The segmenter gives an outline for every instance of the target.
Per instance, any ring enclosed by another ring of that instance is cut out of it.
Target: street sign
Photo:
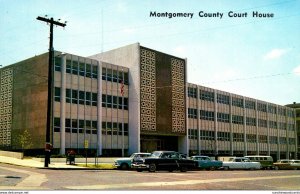
[[[89,142],[90,141],[86,140],[84,142],[84,148],[87,149],[89,148]]]

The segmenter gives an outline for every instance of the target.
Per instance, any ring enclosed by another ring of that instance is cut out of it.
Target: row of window
[[[66,89],[66,103],[80,104],[84,105],[88,105],[97,106],[97,93],[90,92],[77,90],[71,89]],[[61,88],[57,87],[55,87],[54,97],[55,101],[60,102],[61,98]]]
[[[97,121],[87,120],[67,119],[65,119],[65,132],[68,133],[74,133],[97,134]],[[102,134],[105,135],[122,135],[122,128],[124,129],[124,135],[128,137],[128,123],[124,123],[122,127],[122,124],[123,123],[113,122],[102,122]],[[54,132],[59,132],[61,131],[60,124],[60,118],[55,117],[54,120]]]
[[[205,130],[200,130],[200,139],[203,140],[215,140],[215,131]],[[230,141],[230,132],[217,132],[217,140],[222,141]],[[244,142],[244,134],[242,133],[232,133],[233,142]],[[192,139],[197,140],[198,136],[198,130],[196,129],[189,129],[188,131],[188,135],[189,139]],[[246,142],[256,143],[257,141],[257,136],[254,134],[246,134]],[[258,135],[258,142],[261,143],[268,143],[268,140],[267,136],[265,135]],[[270,136],[269,138],[269,142],[272,144],[278,144],[278,137],[274,136]],[[285,137],[279,137],[279,144],[286,144],[287,142],[287,138]],[[289,144],[291,145],[295,145],[297,139],[293,138],[289,138]]]
[[[269,105],[257,102],[257,110],[262,112],[266,112],[274,114],[277,114],[277,110],[280,115],[285,116],[294,117],[294,112],[291,110],[287,110],[287,112],[284,108],[280,107],[277,108],[277,107],[273,105]],[[233,106],[250,109],[256,110],[256,104],[254,101],[246,100],[244,101],[242,98],[232,97],[232,101],[231,103]],[[214,92],[204,91],[206,90],[200,90],[199,93],[199,98],[202,100],[214,102]],[[221,94],[217,94],[217,103],[219,103],[229,105],[230,103],[230,96]],[[194,88],[188,87],[188,97],[197,98],[197,88]]]
[[[103,67],[102,70],[102,80],[118,83],[122,83],[122,82],[126,85],[128,85],[128,72],[120,71],[116,70]]]
[[[98,75],[98,66],[83,62],[79,62],[81,61],[67,59],[66,62],[66,73],[68,73],[81,76],[97,79]],[[55,57],[55,71],[61,71],[62,66],[62,62],[61,57]]]
[[[84,105],[88,105],[97,106],[97,93],[95,93],[84,91],[70,89],[66,89],[66,103],[80,104]],[[102,107],[113,108],[120,109],[124,108],[124,110],[128,110],[128,98],[109,95],[102,94]],[[55,101],[56,101],[60,102],[61,98],[61,88],[57,87],[55,87],[55,93],[54,97]]]
[[[294,129],[294,124],[287,124],[282,122],[270,121],[269,122],[269,127],[272,128],[277,129],[277,124],[279,129],[285,130],[289,130],[293,131]],[[215,117],[215,112],[212,111],[200,110],[200,119],[203,120],[207,120],[214,121]],[[230,123],[230,114],[226,113],[217,113],[217,121],[220,122]],[[244,117],[239,115],[232,115],[232,123],[241,125],[244,124]],[[198,114],[197,109],[189,108],[188,109],[188,118],[198,119],[197,118]],[[248,117],[246,117],[246,125],[252,126],[256,126],[256,118]],[[258,126],[267,128],[267,120],[259,119],[258,120]]]
[[[82,76],[97,79],[98,75],[98,66],[87,63],[81,62],[80,61],[67,59],[66,62],[66,73],[73,74],[78,76]],[[102,80],[114,82],[118,83],[122,83],[122,82],[126,85],[128,85],[128,72],[120,71],[107,68],[103,67],[102,70]],[[61,71],[62,65],[61,57],[55,57],[55,71]]]

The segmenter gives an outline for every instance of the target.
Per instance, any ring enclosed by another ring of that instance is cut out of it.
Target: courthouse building
[[[53,85],[51,139],[54,148],[53,152],[64,154],[68,149],[73,149],[80,153],[85,149],[103,156],[115,156],[128,155],[134,152],[150,152],[156,150],[174,150],[191,155],[200,154],[213,156],[246,155],[271,155],[275,158],[296,158],[297,137],[295,117],[295,110],[291,108],[189,83],[186,76],[187,60],[156,51],[142,46],[137,43],[88,57],[81,57],[55,51]],[[37,152],[44,149],[46,128],[48,77],[48,52],[0,69],[0,149],[13,150],[21,150],[19,138],[24,131],[28,129],[32,142],[30,150]]]

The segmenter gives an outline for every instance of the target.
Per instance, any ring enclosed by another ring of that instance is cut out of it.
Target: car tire
[[[129,168],[128,164],[124,163],[122,163],[120,167],[121,170],[128,170]]]
[[[278,166],[275,166],[274,168],[275,170],[279,170]]]
[[[182,172],[186,172],[188,170],[187,167],[183,166],[185,167],[181,167],[180,171]]]
[[[215,167],[210,167],[209,169],[212,171],[213,171],[217,168]]]
[[[152,162],[149,166],[149,172],[155,172],[156,170],[156,165],[153,163]]]
[[[225,170],[229,170],[229,167],[228,166],[224,166],[223,169]]]
[[[170,169],[167,171],[172,172],[173,172],[173,169]]]
[[[137,169],[137,172],[142,172],[144,170],[140,169]]]

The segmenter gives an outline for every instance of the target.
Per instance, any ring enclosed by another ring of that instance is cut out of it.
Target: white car
[[[230,158],[229,161],[223,162],[223,164],[222,168],[226,170],[233,169],[251,169],[249,170],[261,169],[261,165],[260,162],[251,162],[248,158],[244,157],[232,157],[234,158]]]

